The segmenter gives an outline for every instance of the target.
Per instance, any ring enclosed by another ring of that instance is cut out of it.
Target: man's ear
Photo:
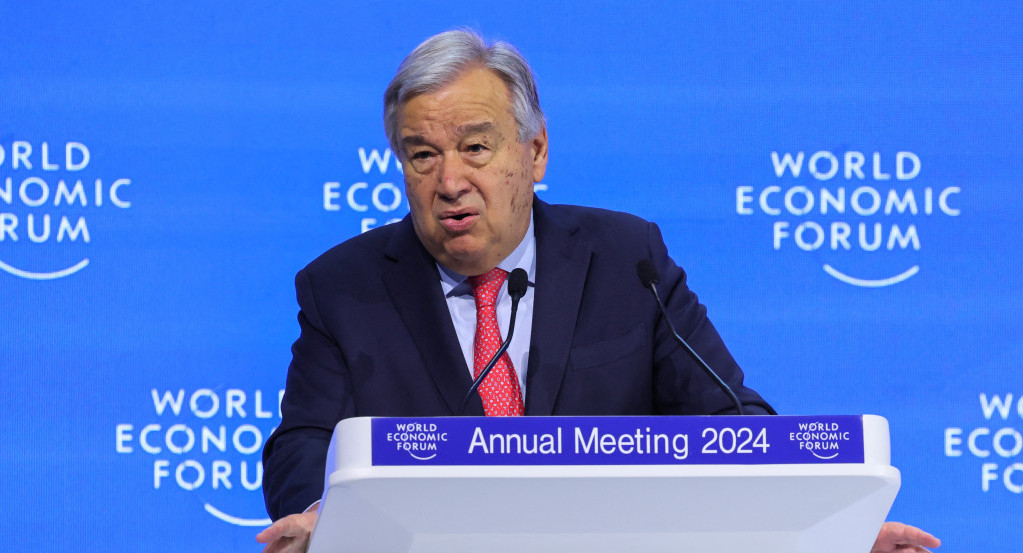
[[[531,140],[530,144],[532,148],[533,156],[533,174],[532,176],[534,183],[541,181],[545,174],[548,157],[548,139],[546,129],[544,126],[537,135]]]

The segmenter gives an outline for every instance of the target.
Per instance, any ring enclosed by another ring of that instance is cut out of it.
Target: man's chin
[[[449,269],[463,275],[470,276],[482,274],[493,268],[492,266],[488,266],[488,257],[486,254],[486,249],[482,247],[454,247],[449,243],[445,247],[442,255],[443,259],[437,259],[440,263]]]

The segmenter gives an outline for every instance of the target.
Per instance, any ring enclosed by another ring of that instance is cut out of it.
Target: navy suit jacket
[[[535,296],[525,400],[525,415],[702,415],[735,412],[730,400],[673,341],[650,292],[639,283],[636,267],[640,258],[652,259],[661,276],[661,292],[680,334],[729,383],[750,413],[774,413],[770,406],[743,384],[743,375],[706,316],[706,310],[685,285],[685,274],[669,257],[657,226],[631,215],[590,208],[548,205],[534,198],[536,256]],[[441,289],[436,263],[416,237],[408,216],[403,221],[367,232],[331,249],[299,272],[296,278],[301,334],[295,343],[282,406],[282,422],[265,445],[263,487],[268,511],[274,519],[303,510],[322,495],[326,453],[336,422],[352,416],[452,416],[472,382]],[[484,415],[478,396],[468,407],[468,415]]]

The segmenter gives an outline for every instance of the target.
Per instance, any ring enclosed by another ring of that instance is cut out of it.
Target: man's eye
[[[472,144],[467,147],[467,151],[471,153],[479,153],[484,151],[488,148],[481,144]]]
[[[434,153],[427,151],[420,151],[412,154],[411,159],[418,160],[424,160],[430,158]]]

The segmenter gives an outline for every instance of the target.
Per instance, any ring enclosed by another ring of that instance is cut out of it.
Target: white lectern
[[[868,552],[899,488],[900,474],[890,463],[888,422],[879,416],[665,417],[361,418],[343,420],[336,428],[328,458],[325,490],[319,518],[311,538],[310,553],[409,553],[672,552]]]

